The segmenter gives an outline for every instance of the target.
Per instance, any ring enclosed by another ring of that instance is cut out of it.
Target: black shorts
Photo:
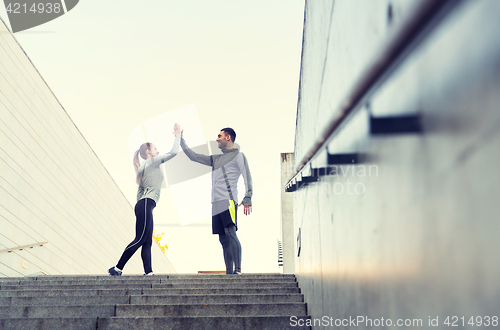
[[[213,234],[225,234],[224,228],[228,226],[233,225],[237,228],[237,205],[235,202],[234,207],[234,212],[231,212],[231,204],[229,208],[222,212],[212,216],[212,230]]]

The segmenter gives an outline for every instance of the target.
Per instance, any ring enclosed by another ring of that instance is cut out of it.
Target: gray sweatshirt
[[[160,165],[177,155],[179,148],[181,135],[176,135],[173,146],[170,152],[162,155],[158,155],[142,163],[138,170],[138,174],[140,178],[140,182],[137,194],[137,201],[146,198],[152,199],[157,203],[160,197],[161,187],[164,177],[163,173],[160,167]]]
[[[247,160],[244,154],[236,148],[228,149],[222,149],[223,154],[209,156],[196,153],[191,150],[182,137],[181,145],[187,157],[191,160],[212,167],[212,203],[230,199],[226,181],[221,167],[224,166],[227,177],[235,203],[238,203],[238,196],[237,183],[241,174],[243,176],[244,182],[246,188],[245,195],[243,199],[243,205],[252,205],[251,198],[253,194],[253,189],[252,180]]]

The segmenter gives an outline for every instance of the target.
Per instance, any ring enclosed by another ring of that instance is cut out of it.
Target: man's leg
[[[229,241],[230,248],[232,256],[232,260],[234,263],[235,268],[234,271],[240,273],[241,273],[241,245],[239,240],[236,234],[236,229],[234,225],[230,225],[224,228],[225,234]]]
[[[223,250],[224,259],[226,267],[226,274],[233,274],[233,255],[231,247],[230,238],[225,234],[219,234],[219,240],[222,246]]]

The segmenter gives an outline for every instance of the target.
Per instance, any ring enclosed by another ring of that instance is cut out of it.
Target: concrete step
[[[280,330],[297,329],[301,330],[310,329],[310,327],[302,326],[298,326],[298,320],[304,322],[310,317],[304,316],[298,317],[296,322],[291,322],[289,316],[277,316],[227,317],[217,317],[206,316],[202,317],[147,317],[125,318],[116,317],[110,318],[99,318],[97,329],[102,330],[143,329],[168,330],[218,330],[222,329],[227,330]]]
[[[48,291],[55,290],[88,290],[125,289],[136,289],[153,288],[153,284],[142,284],[144,285],[136,284],[90,284],[88,285],[56,285],[34,286],[20,286],[4,285],[0,286],[0,292],[5,290],[10,291],[19,291],[44,290]],[[168,288],[172,288],[172,285],[163,285],[164,289]]]
[[[136,295],[130,296],[130,305],[155,305],[178,304],[202,304],[241,303],[291,303],[302,303],[304,300],[302,294],[225,294],[197,295]]]
[[[46,290],[35,289],[31,290],[0,290],[0,297],[52,297],[75,296],[85,296],[108,295],[138,295],[143,294],[143,289],[100,289],[78,290],[67,290],[63,289],[55,290]],[[160,292],[166,292],[164,289]]]
[[[65,306],[90,305],[106,305],[129,304],[130,302],[131,296],[121,295],[117,296],[109,295],[100,295],[98,296],[73,296],[51,297],[42,296],[36,297],[0,297],[0,307],[15,306],[56,306],[54,305]]]
[[[196,289],[229,288],[235,289],[240,288],[256,288],[277,287],[290,288],[297,287],[297,282],[281,283],[268,283],[268,282],[249,284],[241,284],[232,282],[218,283],[220,284],[211,283],[197,282],[188,284],[182,283],[174,283],[152,284],[148,283],[140,284],[118,284],[113,283],[105,284],[101,283],[91,284],[81,284],[59,285],[44,285],[40,286],[34,285],[1,285],[0,290],[40,290],[41,288],[49,290],[55,290],[59,289],[72,290],[104,289],[121,289],[125,288],[130,289],[153,288],[151,289],[188,288]]]
[[[285,315],[306,315],[305,303],[291,303],[253,304],[230,304],[182,304],[160,305],[116,305],[116,317],[170,316],[248,316]]]
[[[147,289],[99,289],[77,290],[70,290],[62,289],[56,290],[52,289],[48,290],[0,290],[0,297],[46,297],[69,296],[84,296],[107,295],[170,295],[179,294],[181,295],[192,294],[202,295],[211,294],[285,294],[300,293],[300,289],[297,287],[286,288],[276,287],[270,287],[266,288],[234,288],[226,289],[222,288],[202,289],[177,288],[157,289],[145,288]]]
[[[224,274],[218,273],[220,274],[168,274],[167,276],[172,279],[177,278],[196,278],[194,279],[203,278],[225,278],[229,277],[242,278],[248,277],[249,278],[274,278],[287,279],[291,279],[295,280],[296,279],[295,275],[291,274],[267,273],[244,273],[240,275],[230,275]]]
[[[31,287],[35,286],[40,287],[50,286],[67,285],[103,285],[116,284],[139,285],[146,285],[159,284],[161,283],[160,279],[152,280],[125,280],[118,278],[112,281],[106,280],[74,280],[68,281],[64,280],[44,281],[22,281],[8,282],[6,281],[0,282],[0,287],[14,286],[23,287]]]
[[[157,278],[144,280],[130,279],[124,279],[120,277],[116,277],[111,280],[107,280],[105,276],[103,279],[97,280],[57,280],[23,281],[0,281],[0,287],[17,286],[29,287],[34,286],[41,287],[45,286],[68,285],[105,285],[114,284],[137,285],[168,284],[178,285],[183,284],[225,284],[230,283],[234,284],[247,285],[267,283],[273,283],[277,284],[288,283],[297,283],[293,280],[269,279],[247,279],[239,277],[232,279],[171,279],[167,278],[163,279]]]
[[[0,279],[0,330],[13,329],[193,329],[310,329],[292,324],[291,316],[304,320],[308,319],[303,296],[293,275],[267,274],[230,275],[220,274],[172,274],[151,277],[139,276],[43,276],[32,278],[8,278]]]
[[[139,329],[172,330],[217,330],[221,329],[230,330],[281,330],[296,329],[301,330],[310,329],[310,327],[296,325],[300,320],[305,323],[308,317],[302,316],[294,318],[292,322],[288,316],[244,317],[146,317],[124,318],[117,317],[103,318],[33,318],[29,319],[25,318],[20,318],[0,319],[0,329],[5,330],[27,330],[31,329],[36,330],[108,330]]]
[[[228,279],[237,281],[240,280],[269,280],[292,281],[296,280],[294,276],[264,275],[208,275],[179,274],[175,275],[166,275],[144,276],[133,275],[127,276],[92,275],[76,276],[67,275],[63,276],[52,276],[30,277],[6,277],[0,278],[0,282],[33,282],[56,281],[113,281],[117,280],[134,281],[146,281],[169,280],[200,280],[204,281],[209,280],[228,280]]]
[[[92,275],[49,275],[30,277],[12,277],[0,278],[0,283],[4,281],[57,281],[64,280],[62,281],[81,280],[114,280],[119,279],[142,280],[149,281],[147,280],[166,279],[194,279],[198,280],[213,279],[227,279],[229,278],[238,280],[239,279],[270,279],[291,280],[295,281],[295,276],[288,274],[247,274],[237,275],[215,274],[158,274],[153,277],[137,275],[123,275],[118,277],[114,276]]]
[[[93,330],[97,329],[97,318],[10,318],[6,319],[0,319],[0,329],[3,330],[73,330]],[[132,329],[134,328],[125,327],[121,329]]]
[[[15,306],[53,306],[57,305],[64,306],[91,305],[118,305],[129,304],[134,305],[138,304],[145,305],[186,304],[244,303],[266,303],[289,302],[303,302],[303,295],[299,294],[244,294],[240,295],[234,294],[227,294],[225,295],[215,294],[209,295],[113,295],[81,296],[75,296],[49,297],[45,296],[31,297],[0,297],[0,307]]]
[[[17,318],[81,318],[79,317],[85,318],[108,317],[116,316],[115,311],[116,305],[93,305],[83,306],[14,306],[0,307],[0,319]],[[123,307],[128,305],[119,305]]]
[[[291,315],[306,315],[305,303],[283,303],[261,304],[262,303],[248,304],[229,303],[223,304],[201,304],[196,304],[145,305],[86,305],[64,306],[60,305],[48,306],[47,305],[41,306],[37,305],[27,306],[4,306],[0,307],[0,319],[25,317],[30,318],[55,317],[59,318],[92,317],[110,317],[115,316],[122,317],[157,316],[236,316]]]

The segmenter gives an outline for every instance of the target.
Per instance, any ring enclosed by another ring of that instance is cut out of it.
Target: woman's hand
[[[179,124],[175,123],[173,130],[174,128],[174,135],[180,135],[181,133],[181,128]]]

